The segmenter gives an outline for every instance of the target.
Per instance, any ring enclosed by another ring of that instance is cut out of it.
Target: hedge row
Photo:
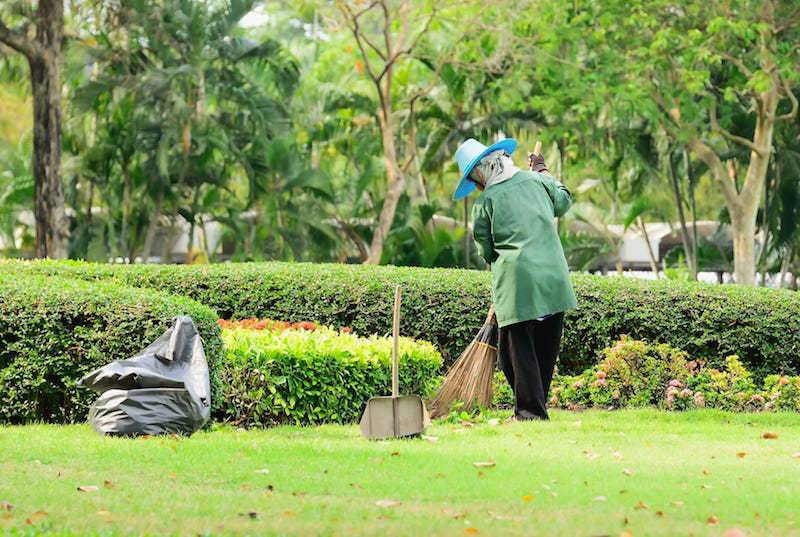
[[[300,330],[287,330],[280,332],[233,329],[222,330],[227,353],[219,369],[223,389],[219,409],[215,417],[229,423],[248,426],[269,426],[289,423],[300,425],[327,423],[350,423],[358,421],[369,397],[391,394],[391,366],[392,343],[390,338],[362,337],[321,327],[314,331]],[[441,356],[430,343],[401,338],[399,348],[399,388],[401,394],[424,394],[442,364]]]
[[[67,274],[86,279],[116,279],[128,285],[153,288],[193,298],[214,308],[225,318],[266,317],[288,321],[311,321],[336,327],[348,326],[360,334],[387,334],[390,330],[393,286],[400,283],[404,288],[401,327],[403,335],[435,342],[449,366],[481,326],[490,301],[489,272],[447,269],[433,269],[324,264],[282,263],[194,265],[100,265],[80,263],[37,262],[26,264],[29,271]],[[785,290],[582,275],[572,276],[579,307],[568,313],[560,360],[561,372],[576,375],[595,363],[600,350],[613,344],[624,334],[655,343],[667,343],[688,352],[694,358],[706,359],[712,367],[722,366],[725,357],[736,353],[759,380],[772,373],[800,375],[800,294]]]
[[[170,296],[164,293],[121,286],[118,281],[90,283],[69,278],[29,274],[12,265],[0,264],[0,422],[18,424],[39,421],[65,423],[85,421],[89,405],[98,395],[76,385],[83,375],[113,360],[131,357],[171,326],[172,317],[179,314],[191,316],[201,334],[212,374],[212,403],[219,394],[219,385],[214,372],[223,348],[216,313],[210,308],[185,297]]]

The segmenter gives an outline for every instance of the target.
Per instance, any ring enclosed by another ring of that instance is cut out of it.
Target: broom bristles
[[[496,333],[497,329],[493,306],[487,318],[487,323],[481,329],[475,339],[471,342],[449,370],[438,393],[431,406],[431,417],[443,416],[448,412],[454,401],[459,400],[463,402],[467,411],[471,410],[475,405],[486,407],[491,403],[493,392],[492,382],[496,361]]]

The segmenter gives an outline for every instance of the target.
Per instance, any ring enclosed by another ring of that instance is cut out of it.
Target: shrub
[[[19,424],[40,421],[59,423],[79,422],[86,419],[88,407],[97,396],[94,392],[77,387],[77,382],[83,375],[111,361],[131,357],[171,326],[171,319],[178,314],[191,316],[201,334],[212,374],[212,404],[218,395],[219,387],[213,376],[222,345],[214,311],[188,298],[171,296],[164,293],[121,286],[118,282],[92,284],[67,278],[36,276],[12,270],[13,266],[0,265],[0,422]]]
[[[289,321],[310,321],[336,327],[348,326],[361,334],[388,334],[391,326],[391,298],[394,284],[404,285],[402,334],[435,342],[449,366],[472,339],[483,322],[490,299],[488,272],[451,269],[402,268],[387,266],[284,263],[194,265],[100,265],[70,262],[37,262],[21,265],[34,272],[67,273],[85,279],[115,278],[132,286],[150,287],[191,297],[212,307],[227,318],[267,317]],[[770,374],[800,375],[800,295],[791,291],[727,285],[720,286],[676,281],[656,281],[574,274],[573,281],[578,300],[578,309],[568,312],[559,365],[565,374],[578,374],[595,364],[598,350],[611,346],[622,334],[657,343],[665,343],[705,360],[713,367],[722,367],[726,356],[736,354],[758,380]]]
[[[765,407],[766,410],[791,410],[800,412],[800,376],[790,377],[775,375],[771,375],[765,379],[765,396],[767,400]]]
[[[392,356],[392,339],[373,336],[366,338],[320,326],[315,331],[299,330],[272,331],[264,330],[225,329],[222,334],[228,351],[220,369],[221,382],[224,387],[221,405],[217,417],[225,421],[248,426],[259,426],[285,424],[351,423],[359,419],[368,399],[373,396],[391,394]],[[399,385],[401,394],[425,394],[430,392],[427,385],[441,366],[443,360],[432,344],[402,337],[399,346]]]
[[[603,359],[590,373],[593,378],[587,379],[587,385],[590,391],[590,399],[597,406],[643,406],[660,404],[670,383],[682,383],[695,370],[695,364],[690,362],[687,354],[666,344],[653,345],[623,337],[617,344],[603,351]]]
[[[738,357],[734,355],[726,358],[725,365],[721,369],[707,368],[702,370],[687,381],[686,390],[690,390],[702,404],[696,405],[729,410],[759,410],[765,403],[763,395],[759,393],[751,373],[745,369]]]
[[[617,408],[635,406],[656,406],[672,410],[684,410],[692,408],[707,407],[733,411],[788,410],[800,411],[800,377],[772,375],[765,380],[764,389],[760,390],[753,376],[734,355],[727,357],[721,369],[706,367],[704,363],[692,360],[684,352],[664,344],[654,345],[623,337],[617,344],[603,351],[603,360],[597,365],[578,376],[555,375],[549,399],[551,405],[570,409],[593,406]]]

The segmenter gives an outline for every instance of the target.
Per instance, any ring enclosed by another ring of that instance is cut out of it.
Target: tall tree
[[[465,21],[438,36],[434,45],[429,38],[434,26],[447,25],[447,10],[455,3],[429,0],[424,2],[377,0],[370,1],[357,0],[337,3],[340,21],[352,35],[360,53],[356,68],[368,76],[378,96],[378,116],[383,145],[383,154],[386,170],[386,192],[379,218],[372,237],[367,263],[379,264],[385,240],[393,221],[399,200],[404,191],[409,167],[415,159],[416,140],[413,115],[415,103],[429,93],[435,86],[442,66],[467,32],[472,30],[479,14],[486,11],[474,2],[458,2],[460,14],[470,13],[470,21]],[[405,61],[421,53],[423,46],[428,54],[438,56],[437,67],[430,76],[430,83],[404,97],[400,104],[395,78]],[[406,110],[410,117],[407,123],[409,130],[409,147],[405,154],[399,153],[398,128],[395,112],[399,109]]]
[[[789,87],[799,78],[800,64],[800,7],[797,2],[784,0],[743,0],[713,1],[703,7],[690,3],[681,5],[669,0],[605,0],[591,5],[598,16],[593,22],[601,33],[594,33],[596,55],[590,61],[611,77],[604,79],[601,94],[613,94],[638,107],[639,112],[660,122],[675,139],[687,145],[693,154],[705,163],[723,196],[731,219],[734,247],[734,270],[737,283],[751,285],[755,282],[755,245],[756,217],[772,151],[776,122],[797,116],[798,102]],[[748,152],[741,163],[732,158],[740,147]],[[619,82],[626,90],[619,92]]]
[[[64,193],[61,175],[61,132],[62,42],[64,30],[63,0],[40,0],[35,11],[27,22],[35,26],[35,35],[31,36],[27,30],[27,24],[20,29],[11,29],[0,19],[0,41],[25,56],[29,64],[34,115],[33,158],[33,169],[35,200],[34,212],[36,223],[36,257],[66,258],[68,254],[69,238],[69,222],[65,212]]]

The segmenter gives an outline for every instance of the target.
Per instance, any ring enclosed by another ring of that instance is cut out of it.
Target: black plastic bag
[[[110,363],[83,377],[78,384],[103,394],[90,408],[89,419],[94,429],[101,434],[120,435],[156,435],[170,433],[189,435],[201,428],[210,416],[210,389],[208,368],[201,338],[191,318],[187,316],[177,316],[172,327],[135,357]]]

